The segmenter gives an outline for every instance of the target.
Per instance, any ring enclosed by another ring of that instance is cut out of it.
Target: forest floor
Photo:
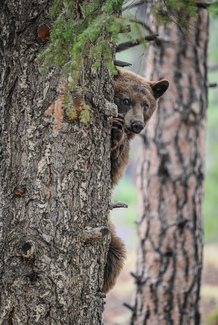
[[[134,305],[131,302],[132,293],[134,289],[134,280],[130,274],[130,272],[134,272],[135,265],[136,261],[136,256],[134,251],[130,251],[128,254],[128,258],[125,267],[118,280],[116,285],[111,292],[107,295],[104,314],[104,325],[126,325],[130,324],[131,311],[122,304],[127,303],[130,305]],[[214,325],[218,324],[218,323],[208,323],[208,318],[211,313],[217,309],[218,311],[218,244],[211,244],[205,246],[204,251],[204,264],[202,276],[201,297],[200,307],[201,315],[201,325]]]

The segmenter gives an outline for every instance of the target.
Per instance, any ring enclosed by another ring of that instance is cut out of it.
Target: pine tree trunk
[[[104,94],[108,100],[113,101],[112,79],[102,66],[96,73],[87,68],[87,77],[90,81],[87,99],[92,106],[89,123],[86,127],[79,121],[68,122],[63,109],[63,85],[59,82],[60,72],[57,68],[52,68],[44,73],[39,72],[40,65],[36,59],[39,53],[47,44],[47,31],[53,25],[48,12],[53,1],[46,0],[34,2],[30,1],[12,0],[2,2],[0,13],[0,100],[1,104],[0,125],[0,324],[82,324],[101,324],[102,310],[102,299],[97,295],[103,284],[103,275],[109,241],[107,225],[108,208],[110,200],[110,123],[104,108]],[[97,235],[93,235],[93,231],[97,231]]]
[[[143,138],[143,149],[141,155],[141,167],[139,176],[140,196],[140,213],[138,221],[138,230],[139,242],[136,278],[135,304],[131,324],[143,325],[172,324],[200,324],[199,304],[202,263],[203,234],[202,227],[202,210],[204,167],[205,126],[207,103],[207,56],[208,34],[208,12],[201,8],[196,19],[190,19],[190,33],[187,37],[176,24],[157,28],[152,25],[153,31],[158,32],[160,41],[150,45],[148,57],[146,61],[146,77],[150,80],[165,78],[169,80],[170,86],[166,94],[160,99],[158,111],[149,123]]]

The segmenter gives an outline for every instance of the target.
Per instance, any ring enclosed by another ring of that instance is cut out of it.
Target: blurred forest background
[[[201,301],[202,325],[218,325],[218,192],[217,188],[218,180],[218,87],[209,88],[209,103],[207,119],[206,153],[205,190],[203,209],[204,237],[205,244],[204,253],[204,265],[202,278],[201,297]],[[113,200],[126,203],[129,205],[128,209],[120,209],[112,212],[111,217],[113,222],[116,226],[118,235],[123,239],[128,251],[128,256],[125,267],[117,282],[117,286],[107,295],[104,317],[104,325],[125,325],[129,323],[131,311],[122,304],[126,303],[131,305],[131,295],[134,289],[134,280],[129,273],[135,271],[135,267],[137,243],[137,237],[135,223],[137,219],[137,166],[140,147],[140,136],[137,136],[134,140],[131,145],[130,163],[128,167],[124,178],[115,189],[113,193]],[[211,18],[210,27],[210,35],[208,65],[208,77],[209,83],[218,83],[218,18]],[[138,46],[117,55],[117,59],[132,63],[131,70],[143,76],[144,68],[146,57],[146,49],[142,47]]]

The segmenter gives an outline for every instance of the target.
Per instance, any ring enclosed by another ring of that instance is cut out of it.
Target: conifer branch
[[[132,272],[130,273],[133,278],[134,276],[134,278],[138,283],[142,281],[142,276],[136,274]]]
[[[129,24],[127,25],[126,25],[122,28],[121,29],[119,33],[122,33],[131,32],[131,25]]]
[[[133,8],[138,7],[145,4],[145,1],[141,0],[143,1],[138,1],[129,5],[128,5],[121,10],[124,11],[129,10]]]
[[[142,21],[137,19],[130,19],[130,22],[132,22],[140,25],[147,30],[149,34],[154,34],[154,33],[150,27],[149,25]]]
[[[110,211],[111,210],[115,208],[128,208],[128,205],[124,203],[113,201],[115,202],[111,202],[109,206]]]
[[[114,63],[115,66],[123,67],[132,66],[132,64],[130,63],[118,60],[115,60]]]
[[[130,9],[141,6],[145,4],[145,1],[141,0],[142,1],[138,1],[129,5],[128,5],[121,10],[123,11],[130,10]],[[207,9],[212,3],[206,2],[200,2],[200,1],[196,3],[196,7],[199,8]],[[147,2],[148,4],[148,1]]]
[[[133,307],[126,303],[123,303],[123,307],[124,306],[130,310],[134,313],[135,311],[135,307]]]
[[[206,9],[213,3],[205,2],[197,2],[196,4],[197,8],[201,8]]]
[[[160,35],[158,34],[152,34],[147,36],[142,40],[136,39],[132,41],[130,41],[123,43],[119,44],[116,48],[116,52],[118,53],[128,49],[132,47],[134,47],[138,45],[144,41],[151,41],[156,40],[156,38]]]
[[[217,87],[217,83],[210,83],[209,82],[208,87],[213,88]]]

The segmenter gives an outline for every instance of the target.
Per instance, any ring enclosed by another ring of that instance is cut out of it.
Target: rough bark
[[[54,67],[44,73],[40,73],[37,58],[38,54],[47,44],[46,28],[40,29],[41,24],[51,28],[52,22],[48,12],[53,1],[48,0],[36,1],[6,0],[1,2],[0,29],[0,103],[0,220],[0,324],[100,324],[102,315],[102,299],[97,295],[103,285],[103,275],[109,241],[108,237],[107,220],[110,198],[110,122],[105,113],[105,97],[112,102],[113,96],[112,79],[102,66],[96,73],[86,66],[86,72],[90,82],[87,100],[91,107],[90,121],[86,127],[78,121],[70,122],[66,119],[63,109],[63,87],[59,81],[60,71]]]
[[[200,317],[199,308],[203,237],[201,212],[203,193],[205,127],[207,103],[207,56],[208,34],[208,13],[203,9],[199,9],[197,19],[189,19],[191,33],[187,36],[182,33],[180,27],[175,24],[158,28],[151,24],[152,31],[159,34],[160,42],[150,44],[148,57],[146,61],[146,77],[150,80],[165,78],[169,80],[170,86],[168,91],[159,102],[159,109],[150,122],[143,137],[143,149],[141,155],[141,166],[139,174],[140,200],[140,210],[138,222],[138,230],[139,242],[136,278],[136,290],[134,300],[134,311],[132,317],[131,324],[200,324]]]

